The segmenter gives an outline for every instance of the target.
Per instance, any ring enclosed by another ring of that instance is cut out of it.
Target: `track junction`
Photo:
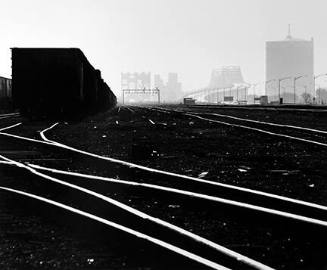
[[[314,172],[300,166],[286,170],[278,168],[284,159],[277,155],[266,177],[276,181],[279,185],[257,186],[255,181],[262,171],[251,173],[257,166],[262,168],[268,164],[260,164],[255,160],[246,164],[240,164],[242,149],[228,149],[226,159],[234,158],[234,164],[220,164],[226,168],[212,169],[217,156],[203,156],[201,145],[196,145],[197,137],[205,136],[204,141],[210,139],[209,150],[204,147],[207,154],[215,154],[212,144],[224,151],[223,141],[215,136],[215,132],[231,140],[241,134],[240,143],[249,144],[262,142],[250,142],[248,133],[263,136],[264,146],[277,144],[284,152],[286,147],[292,147],[297,157],[301,152],[309,153],[316,159],[325,153],[327,129],[323,126],[316,128],[279,122],[276,117],[274,122],[251,117],[237,116],[234,110],[222,113],[219,109],[198,107],[123,107],[83,123],[68,124],[28,123],[23,119],[21,124],[17,115],[5,117],[0,129],[1,148],[0,153],[3,180],[1,186],[2,193],[10,199],[19,198],[24,209],[40,208],[37,214],[46,219],[50,210],[60,225],[67,225],[61,216],[68,217],[72,224],[86,223],[85,230],[98,237],[97,232],[111,238],[124,239],[130,246],[140,248],[132,252],[123,240],[120,249],[133,258],[133,268],[145,264],[154,269],[180,268],[197,269],[267,269],[278,268],[285,269],[314,267],[323,265],[322,259],[326,250],[318,240],[326,236],[327,210],[323,191],[315,189],[327,172],[317,168]],[[164,148],[184,154],[186,144],[192,157],[203,161],[177,157],[180,161],[178,169],[170,164],[176,162],[176,157],[164,152]],[[300,180],[290,192],[281,189],[280,182],[287,184],[300,175]],[[180,140],[186,141],[185,145],[166,146],[173,135]],[[238,182],[227,181],[236,167]],[[115,157],[103,153],[103,145],[108,145]],[[199,172],[188,169],[197,161],[201,164]],[[316,200],[300,192],[309,187]],[[165,134],[166,141],[158,142],[157,134]],[[85,136],[84,141],[75,139],[78,132]],[[130,144],[126,143],[131,132],[134,141]],[[118,151],[121,146],[128,147],[127,151]],[[125,152],[125,156],[117,158],[118,154]],[[281,246],[283,257],[276,247]],[[119,134],[126,137],[117,141]],[[308,170],[304,176],[301,169]],[[149,137],[144,138],[146,130]]]

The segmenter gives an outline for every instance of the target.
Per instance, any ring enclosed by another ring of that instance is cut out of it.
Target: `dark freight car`
[[[12,100],[12,80],[8,78],[2,77],[0,75],[0,113],[12,112],[13,111]]]
[[[11,79],[3,77],[0,76],[0,98],[11,98],[11,91],[12,89],[11,84]]]
[[[116,97],[102,79],[100,71],[94,69],[80,49],[74,48],[12,48],[12,92],[14,104],[20,111],[22,115],[41,118],[56,117],[64,118],[66,117],[79,116],[106,110],[116,105]]]

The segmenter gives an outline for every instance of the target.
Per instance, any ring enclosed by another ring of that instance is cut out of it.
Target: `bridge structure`
[[[195,99],[197,103],[207,103],[220,104],[229,103],[227,104],[236,103],[236,104],[243,103],[241,104],[247,103],[248,97],[248,90],[251,85],[249,84],[244,83],[240,84],[235,84],[231,87],[217,88],[205,88],[199,89],[184,96],[184,98],[190,98]]]

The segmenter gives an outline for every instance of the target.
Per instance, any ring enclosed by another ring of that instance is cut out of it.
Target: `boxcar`
[[[12,80],[8,78],[2,77],[0,75],[0,113],[4,113],[11,112],[13,111],[12,100]]]
[[[12,91],[11,84],[11,79],[3,77],[0,76],[0,98],[11,98],[11,89]]]
[[[12,93],[14,106],[18,108],[21,114],[29,117],[46,118],[63,118],[84,115],[100,111],[106,110],[116,105],[116,97],[110,89],[104,82],[99,71],[94,69],[80,49],[76,48],[12,48]]]

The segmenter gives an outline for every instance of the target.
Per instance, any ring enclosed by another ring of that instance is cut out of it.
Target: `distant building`
[[[138,73],[136,72],[132,73],[129,72],[125,73],[121,73],[121,89],[137,89],[150,88],[151,86],[151,73],[144,73],[146,72]]]
[[[327,104],[327,89],[325,88],[320,88],[320,87],[316,90],[316,94],[317,102],[318,104],[325,105]]]
[[[284,103],[290,103],[299,102],[304,102],[304,93],[309,94],[313,99],[314,95],[314,85],[313,81],[314,71],[314,46],[313,39],[309,40],[297,39],[292,37],[289,28],[289,33],[285,40],[279,41],[270,41],[266,42],[266,94],[270,102],[278,101],[280,92],[280,96],[283,100]],[[294,78],[303,76],[296,81],[296,86],[295,97],[294,94]],[[290,77],[289,79],[282,80],[280,90],[278,85],[279,79],[287,78]]]
[[[216,69],[213,70],[211,76],[210,82],[209,84],[209,88],[226,88],[231,87],[235,84],[240,84],[244,83],[244,80],[241,72],[241,68],[238,66],[223,66],[223,67]]]
[[[183,104],[186,105],[195,105],[196,104],[196,100],[192,98],[184,98],[183,100]]]
[[[155,76],[154,74],[154,87],[159,88],[160,90],[161,100],[164,102],[177,102],[181,100],[182,96],[182,85],[178,80],[178,74],[176,73],[169,73],[168,75],[168,79],[166,85],[160,75],[156,74]]]
[[[182,97],[182,85],[178,80],[178,74],[176,73],[169,73],[168,75],[168,79],[166,87],[166,95],[167,101],[176,102]]]
[[[159,74],[155,74],[154,77],[154,86],[155,88],[164,89],[165,87],[164,81],[163,80]]]
[[[163,102],[180,102],[182,99],[182,84],[178,80],[178,73],[168,73],[168,79],[166,83],[159,74],[155,74],[153,78],[153,86],[151,80],[151,73],[147,73],[143,72],[139,73],[135,72],[133,73],[129,72],[127,73],[121,73],[121,88],[124,102],[135,103],[149,103],[153,102],[157,100],[157,95],[153,94],[146,94],[150,92],[146,91],[143,95],[142,92],[138,92],[132,91],[138,89],[140,90],[145,89],[158,88],[160,91],[160,100]],[[123,93],[123,90],[127,90]]]
[[[131,90],[142,89],[150,89],[151,87],[151,73],[142,72],[138,72],[130,73],[132,72],[129,72],[125,73],[121,73],[121,91],[129,89]],[[152,102],[154,98],[153,96],[146,95],[133,94],[129,94],[126,96],[121,96],[123,97],[121,99],[125,102],[137,103],[148,102]],[[122,95],[124,95],[123,93],[122,91]]]

